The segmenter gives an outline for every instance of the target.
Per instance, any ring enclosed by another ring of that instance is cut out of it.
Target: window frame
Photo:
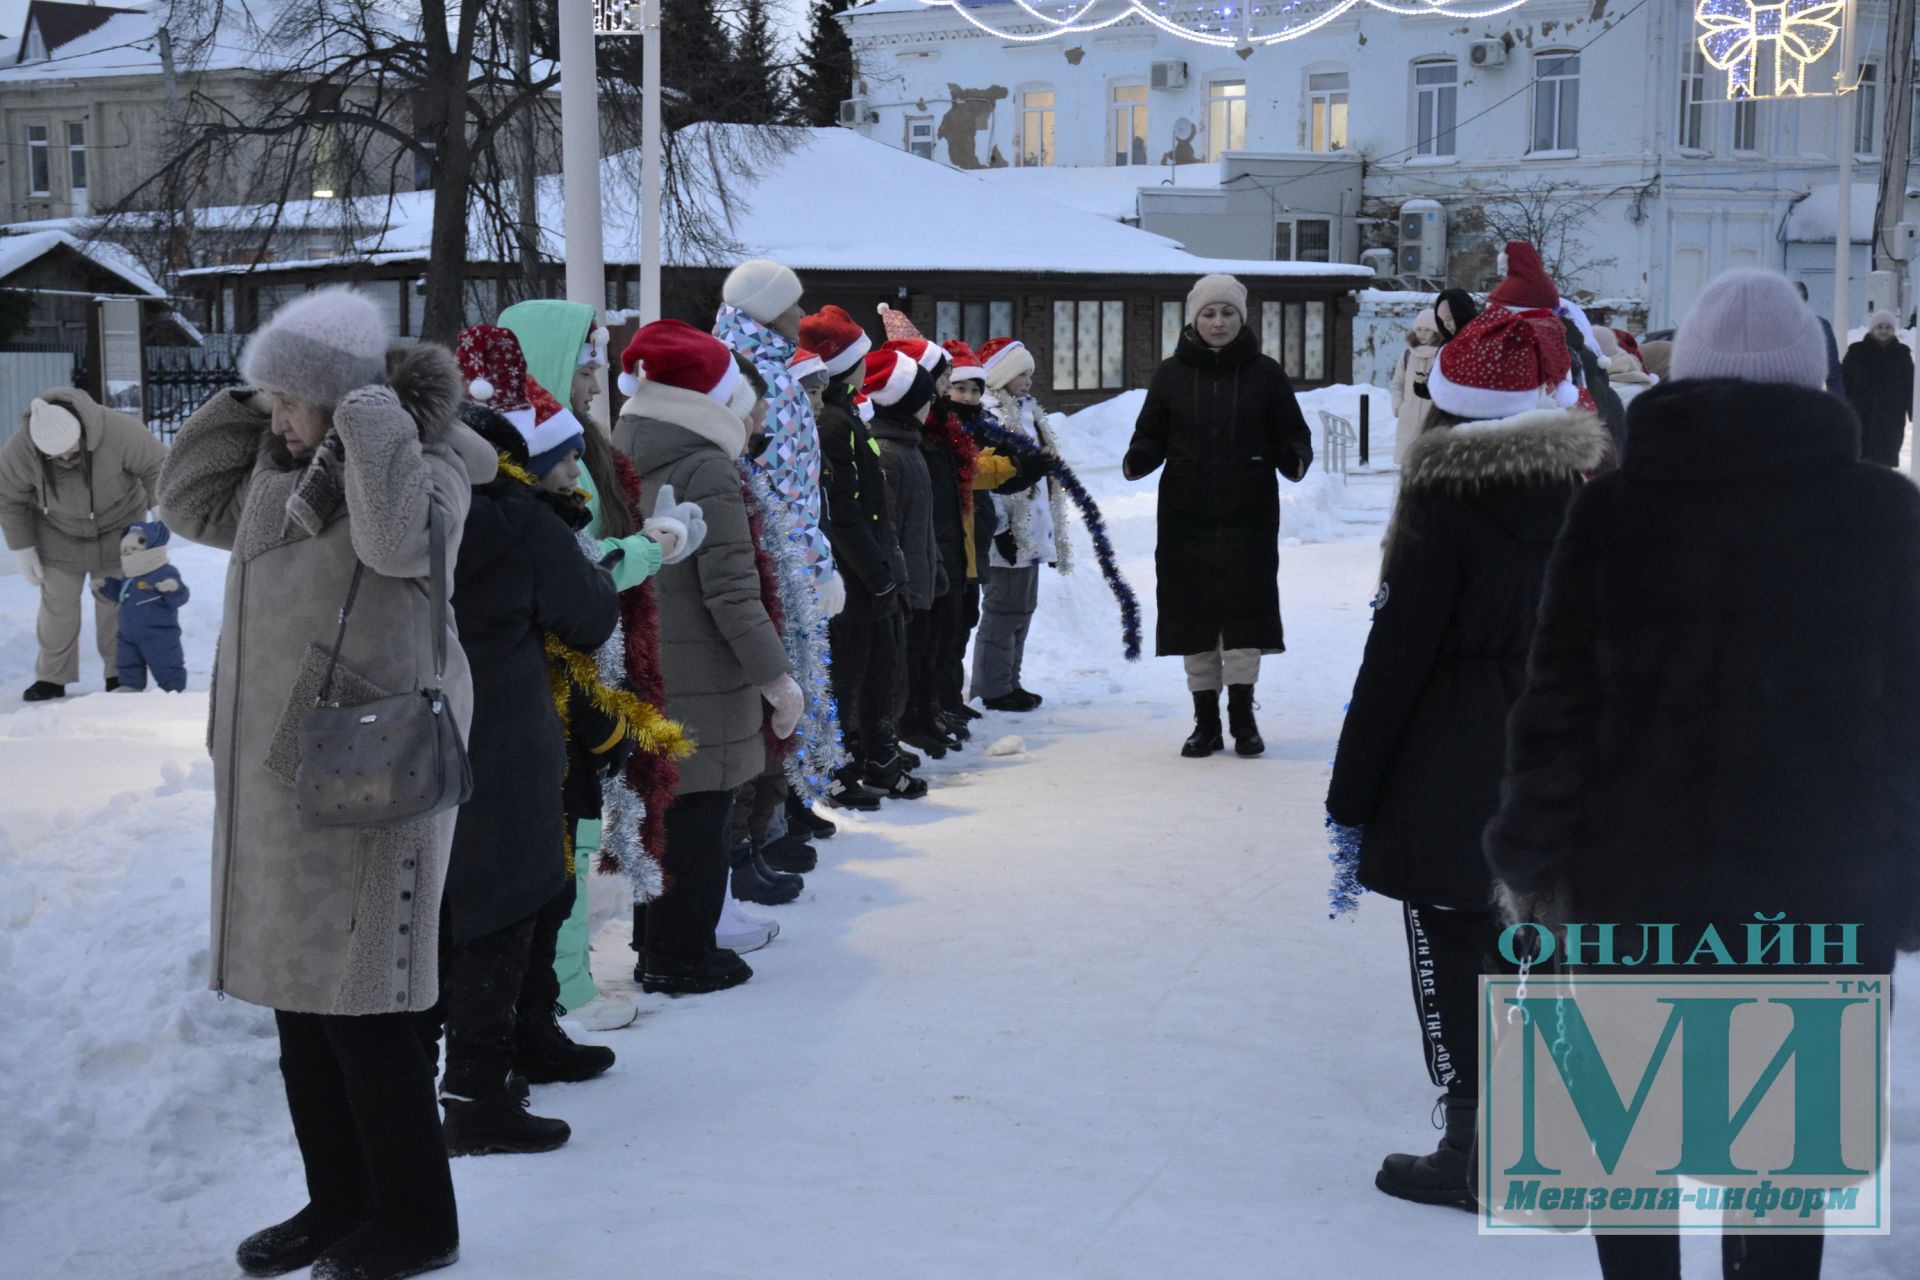
[[[51,197],[51,126],[44,124],[26,124],[25,129],[26,171],[29,198]]]
[[[90,190],[90,173],[85,121],[67,121],[64,128],[67,136],[66,149],[68,161],[67,172],[70,193],[76,193]],[[77,162],[79,182],[74,181],[76,174]],[[74,141],[77,130],[78,142]]]
[[[904,119],[904,148],[909,154],[933,160],[938,141],[938,121],[936,116],[907,115]],[[922,126],[928,129],[924,140],[927,150],[923,153],[915,149],[916,145],[915,129]]]
[[[1884,85],[1880,76],[1881,64],[1879,58],[1863,58],[1858,65],[1854,91],[1858,99],[1853,107],[1853,144],[1855,158],[1865,160],[1878,160],[1882,149],[1878,100]],[[1868,145],[1865,149],[1859,145],[1864,135]]]
[[[1151,123],[1150,102],[1150,88],[1146,80],[1138,78],[1114,79],[1108,83],[1106,97],[1111,163],[1113,167],[1151,165],[1152,157],[1148,149]],[[1123,152],[1120,115],[1124,109],[1130,116],[1126,132],[1128,142]],[[1118,95],[1123,91],[1137,91],[1141,94],[1137,100],[1130,98],[1123,103]],[[1133,159],[1133,145],[1136,141],[1140,146],[1140,159]]]
[[[1056,141],[1058,92],[1051,84],[1036,83],[1020,87],[1019,134],[1015,160],[1016,167],[1056,167],[1058,162]],[[1028,139],[1036,117],[1039,117],[1044,137],[1044,153],[1041,159],[1029,160],[1030,149]],[[1049,100],[1043,105],[1030,104],[1029,99],[1038,94],[1045,94]]]
[[[1208,163],[1217,163],[1227,151],[1245,150],[1248,118],[1249,86],[1245,76],[1232,77],[1222,76],[1208,79],[1206,83],[1207,125],[1207,149],[1205,158]],[[1238,94],[1224,94],[1219,91],[1227,87],[1238,87]],[[1222,128],[1216,129],[1216,111],[1220,114]],[[1219,139],[1224,132],[1225,140]]]
[[[1533,158],[1568,158],[1577,156],[1579,147],[1580,85],[1583,71],[1580,49],[1538,51],[1533,56],[1530,103],[1528,118],[1529,133],[1527,155]],[[1550,83],[1553,87],[1553,127],[1549,147],[1538,146],[1541,136],[1541,113],[1543,91]],[[1569,85],[1573,88],[1571,138],[1566,137],[1567,89]],[[1543,74],[1543,66],[1556,63],[1560,69],[1552,74]],[[1567,62],[1574,64],[1570,74],[1565,69]]]
[[[1764,155],[1763,123],[1760,100],[1741,96],[1732,101],[1730,151],[1737,158],[1756,158]]]
[[[1675,141],[1677,151],[1691,155],[1710,155],[1707,106],[1710,101],[1708,67],[1705,56],[1696,43],[1689,41],[1686,46],[1681,69]]]
[[[1055,297],[1049,311],[1053,344],[1050,390],[1095,393],[1125,390],[1127,382],[1127,300],[1113,298]],[[1109,334],[1109,323],[1117,316],[1118,332]],[[1094,349],[1086,348],[1090,336]]]
[[[1458,110],[1460,85],[1460,59],[1450,56],[1432,55],[1415,60],[1410,66],[1413,148],[1412,162],[1429,164],[1454,162],[1458,155]],[[1451,83],[1422,85],[1420,76],[1423,69],[1437,69],[1443,67],[1451,69],[1453,76]],[[1434,130],[1430,137],[1423,137],[1421,120],[1426,101],[1430,96],[1433,102]],[[1447,95],[1451,97],[1451,125],[1443,130],[1439,126],[1442,102]],[[1440,150],[1443,138],[1446,150]]]
[[[1302,114],[1302,121],[1307,133],[1307,151],[1317,154],[1338,154],[1351,150],[1351,70],[1343,64],[1318,64],[1307,67],[1304,72],[1305,109]],[[1339,88],[1314,86],[1317,77],[1339,75],[1345,83]],[[1340,146],[1332,145],[1337,115]],[[1323,101],[1325,105],[1324,120],[1315,115]],[[1324,137],[1321,130],[1322,123],[1325,127]]]

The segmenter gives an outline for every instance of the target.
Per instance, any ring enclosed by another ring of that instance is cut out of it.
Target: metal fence
[[[214,393],[240,383],[237,345],[222,342],[200,347],[148,347],[146,354],[145,387],[145,418],[150,429],[169,444],[180,425]]]
[[[33,399],[46,389],[79,385],[84,379],[84,360],[80,354],[69,347],[47,343],[0,343],[0,442],[4,442],[17,428]]]

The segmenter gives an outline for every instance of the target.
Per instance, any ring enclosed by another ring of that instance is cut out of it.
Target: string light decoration
[[[949,8],[979,29],[1008,42],[1029,43],[1104,30],[1134,18],[1176,37],[1201,45],[1245,51],[1306,36],[1362,4],[1402,16],[1435,16],[1464,19],[1483,18],[1517,9],[1527,0],[1265,0],[1261,4],[1231,0],[1215,3],[1182,3],[1177,0],[1059,0],[1051,5],[1030,0],[1007,0],[1019,13],[1007,15],[1030,29],[1014,31],[978,16],[979,0],[919,0],[924,5]]]
[[[1822,92],[1807,93],[1808,68],[1842,43],[1849,6],[1846,0],[1786,0],[1782,3],[1764,4],[1748,0],[1699,0],[1695,12],[1696,23],[1703,32],[1696,41],[1709,65],[1728,73],[1727,97],[1741,99],[1832,96]]]

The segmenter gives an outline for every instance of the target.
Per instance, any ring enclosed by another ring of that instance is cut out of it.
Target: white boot
[[[715,946],[741,953],[751,952],[766,946],[779,933],[779,924],[774,920],[753,915],[746,910],[729,892],[724,898],[722,914],[716,929]]]

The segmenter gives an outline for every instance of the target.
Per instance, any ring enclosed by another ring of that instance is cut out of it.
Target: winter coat
[[[703,394],[644,380],[615,423],[614,445],[630,458],[643,479],[640,509],[651,510],[662,486],[672,485],[679,499],[700,504],[708,527],[707,536],[694,556],[663,568],[652,580],[659,609],[661,666],[668,698],[663,713],[684,726],[696,745],[695,754],[680,764],[676,794],[734,789],[763,771],[766,761],[760,688],[788,671],[788,659],[764,602],[737,462],[746,444],[746,425],[735,413]]]
[[[1610,378],[1598,353],[1588,346],[1578,325],[1570,318],[1563,315],[1562,320],[1570,352],[1575,362],[1574,381],[1586,389],[1602,422],[1606,425],[1612,444],[1606,463],[1615,466],[1624,453],[1626,445],[1626,408],[1622,398],[1613,391]]]
[[[1825,389],[1832,394],[1845,397],[1846,393],[1846,383],[1842,359],[1839,353],[1835,334],[1830,322],[1823,317],[1818,317],[1823,332],[1827,353],[1828,372]]]
[[[929,477],[933,534],[943,587],[938,595],[961,589],[968,578],[968,527],[971,510],[970,487],[963,507],[959,463],[950,447],[929,429],[922,433],[921,448]]]
[[[991,542],[991,567],[1028,567],[1043,564],[1068,572],[1064,495],[1046,475],[1047,466],[1036,457],[1016,461],[1017,479],[994,490],[993,503],[996,531]],[[986,407],[989,421],[1003,430],[1031,441],[1041,448],[1058,448],[1046,415],[1032,395],[1014,397],[1003,391],[994,393]]]
[[[184,539],[231,550],[210,704],[216,811],[213,840],[211,982],[213,989],[280,1010],[330,1014],[374,1014],[426,1009],[437,998],[437,921],[456,812],[449,810],[424,820],[365,829],[308,827],[296,811],[299,722],[317,698],[354,568],[366,567],[345,633],[333,696],[348,704],[430,686],[434,672],[434,606],[429,593],[429,509],[445,534],[450,584],[473,485],[493,475],[496,455],[454,416],[464,379],[446,349],[424,344],[390,351],[385,381],[345,396],[332,419],[343,448],[344,503],[316,537],[288,517],[288,505],[304,469],[270,433],[265,397],[247,388],[216,394],[181,428],[157,484],[161,517]],[[443,691],[463,735],[473,710],[468,666],[449,611]]]
[[[1550,409],[1489,423],[1428,430],[1416,440],[1402,473],[1373,621],[1336,754],[1326,807],[1337,823],[1365,827],[1359,873],[1362,883],[1381,894],[1413,903],[1485,910],[1492,898],[1479,835],[1497,803],[1507,716],[1519,693],[1548,557],[1581,473],[1595,466],[1608,446],[1605,428],[1591,413]]]
[[[191,593],[176,567],[164,562],[159,568],[127,578],[109,577],[101,582],[96,594],[102,599],[119,607],[119,636],[137,644],[170,637],[177,646],[180,635],[177,610],[190,600]],[[160,584],[170,581],[177,585],[173,591],[163,591]]]
[[[1404,464],[1408,447],[1424,426],[1432,401],[1418,393],[1417,388],[1425,385],[1439,350],[1438,346],[1411,346],[1402,352],[1391,378],[1391,398],[1397,421],[1394,455],[1396,463]]]
[[[24,414],[18,428],[0,449],[0,530],[9,549],[36,548],[43,565],[101,575],[118,572],[120,539],[127,525],[146,519],[168,449],[136,419],[96,404],[84,391],[64,388],[45,392],[42,398],[73,413],[82,425],[82,449],[71,463],[48,458],[32,442]]]
[[[884,538],[897,542],[904,571],[904,588],[908,607],[917,611],[931,608],[934,599],[946,591],[946,577],[934,528],[934,499],[927,461],[922,451],[922,426],[913,418],[886,406],[877,410],[870,430],[880,449],[880,460],[890,502]]]
[[[565,644],[590,651],[609,638],[618,617],[618,594],[609,573],[583,557],[571,527],[532,487],[505,471],[474,489],[454,575],[454,614],[472,674],[474,708],[469,750],[474,786],[456,824],[446,896],[455,943],[465,943],[505,928],[536,912],[562,890],[567,882],[563,796],[566,746],[553,694],[544,637],[549,633]]]
[[[1914,366],[1911,352],[1902,341],[1883,343],[1865,337],[1849,347],[1844,362],[1845,396],[1862,425],[1862,457],[1867,461],[1897,467],[1912,405]]]
[[[823,580],[836,569],[829,539],[823,527],[822,481],[823,463],[819,432],[806,394],[793,377],[788,363],[797,350],[793,341],[730,305],[721,305],[712,333],[732,350],[750,359],[767,383],[765,429],[768,439],[767,448],[750,464],[768,477],[775,495],[786,505],[803,537],[803,558],[818,580]]]
[[[876,529],[886,512],[885,484],[878,450],[844,386],[833,382],[826,391],[819,421],[828,536],[848,591],[847,611],[856,618],[871,612],[873,600],[890,596],[899,584],[890,550],[883,546]]]
[[[976,581],[984,577],[983,569],[989,567],[992,539],[1000,531],[993,496],[1014,481],[1021,472],[1014,462],[974,436],[978,451],[971,484],[972,496],[971,509],[965,515],[967,534],[967,580]],[[954,411],[969,434],[974,434],[974,427],[985,415],[984,405],[962,406],[956,405]]]
[[[1163,656],[1205,653],[1217,647],[1284,651],[1278,592],[1279,505],[1276,473],[1298,482],[1312,462],[1311,435],[1282,366],[1262,353],[1252,329],[1246,328],[1223,349],[1208,348],[1189,327],[1171,356],[1155,372],[1122,467],[1127,478],[1138,480],[1166,464],[1158,495],[1156,560],[1158,613],[1155,651]]]
[[[1484,838],[1494,874],[1532,919],[1620,923],[1631,955],[1640,938],[1628,925],[1788,911],[1796,922],[1864,923],[1884,945],[1920,922],[1920,565],[1920,492],[1904,477],[1861,463],[1854,415],[1823,390],[1684,379],[1657,387],[1635,400],[1624,466],[1580,492],[1552,558],[1524,691],[1512,715],[1502,800]]]

